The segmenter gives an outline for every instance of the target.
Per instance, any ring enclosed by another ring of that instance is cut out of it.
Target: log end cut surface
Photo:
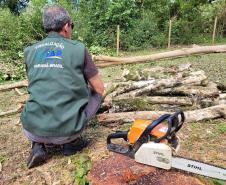
[[[114,154],[107,158],[100,161],[95,162],[91,171],[88,176],[89,182],[93,185],[133,185],[173,185],[203,185],[205,184],[190,174],[181,171],[175,170],[169,170],[169,171],[145,165],[140,164],[136,162],[132,159],[128,157],[118,154]]]

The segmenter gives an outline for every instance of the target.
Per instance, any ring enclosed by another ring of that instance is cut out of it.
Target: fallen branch
[[[102,56],[95,56],[93,57],[94,61],[107,61],[103,63],[97,63],[97,66],[100,67],[106,67],[114,65],[125,64],[130,64],[141,63],[149,61],[153,61],[161,59],[171,58],[175,58],[187,56],[194,54],[202,54],[215,53],[226,52],[226,45],[219,45],[215,46],[205,46],[190,48],[186,48],[178,50],[170,51],[162,53],[160,53],[144,56],[129,57],[123,58],[116,57]]]
[[[9,84],[0,85],[0,91],[5,91],[17,88],[26,87],[27,87],[28,83],[27,80],[22,80],[24,81],[21,81]]]
[[[22,111],[23,105],[21,105],[16,109],[5,112],[0,113],[0,117],[12,115],[18,113],[20,113]]]
[[[190,111],[185,112],[186,120],[186,122],[194,122],[203,120],[207,119],[224,118],[226,119],[226,104],[221,104],[223,105],[219,105],[210,107],[203,109],[196,110]]]
[[[21,91],[17,88],[15,88],[15,90],[17,93],[17,94],[21,96],[25,94],[26,93],[19,92]]]
[[[156,119],[161,115],[170,112],[158,111],[139,111],[137,112],[127,112],[117,113],[99,114],[97,117],[98,121],[103,125],[107,126],[109,123],[111,127],[112,125],[113,124],[121,124],[127,122],[132,122],[136,119],[145,119],[152,120]],[[226,104],[222,104],[224,105],[220,105],[209,107],[204,109],[200,109],[191,111],[187,111],[185,112],[186,122],[194,122],[203,120],[208,119],[222,118],[226,118]]]

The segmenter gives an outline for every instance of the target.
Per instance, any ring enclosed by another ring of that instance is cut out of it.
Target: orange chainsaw
[[[202,175],[219,179],[226,180],[226,169],[209,164],[173,155],[173,153],[177,152],[179,148],[179,138],[175,135],[181,128],[185,120],[184,112],[180,110],[175,113],[171,115],[169,114],[165,114],[161,116],[157,119],[152,122],[148,120],[135,120],[128,131],[117,131],[116,133],[110,134],[107,138],[107,148],[111,151],[115,152],[134,158],[136,162],[137,162],[165,169],[171,169],[172,167],[183,170]],[[126,141],[126,144],[121,143],[121,145],[111,141],[118,141],[118,139]]]

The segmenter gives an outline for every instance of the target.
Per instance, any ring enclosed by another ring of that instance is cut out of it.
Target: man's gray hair
[[[61,31],[61,30],[66,23],[71,23],[71,19],[69,13],[68,14],[67,10],[60,6],[56,5],[52,5],[44,8],[43,17],[43,25],[46,32],[54,31],[58,32]]]

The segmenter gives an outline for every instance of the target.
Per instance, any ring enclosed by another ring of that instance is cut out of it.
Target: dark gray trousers
[[[54,144],[59,145],[69,143],[71,142],[80,136],[83,130],[80,132],[72,136],[64,137],[55,137],[41,136],[37,136],[24,129],[24,132],[25,134],[28,138],[29,139],[34,142],[48,144]],[[85,108],[85,113],[87,118],[87,122],[93,117],[94,117],[100,106],[102,101],[102,96],[99,94],[93,91],[90,91],[90,95],[88,103],[86,107]]]

